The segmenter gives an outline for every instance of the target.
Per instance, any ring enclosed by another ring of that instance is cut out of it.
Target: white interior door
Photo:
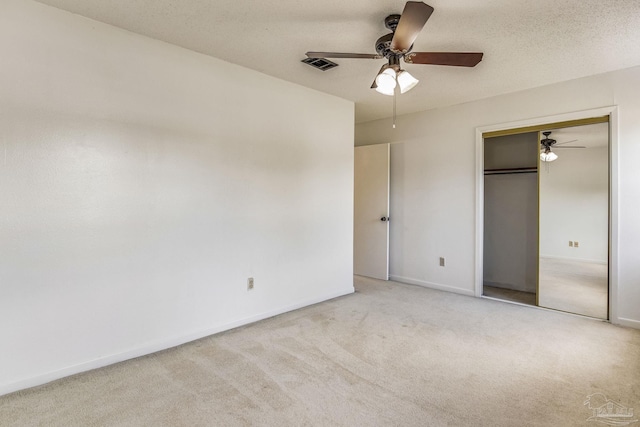
[[[381,144],[377,145],[355,147],[354,192],[354,274],[385,280],[388,280],[389,246],[389,178],[390,144]]]

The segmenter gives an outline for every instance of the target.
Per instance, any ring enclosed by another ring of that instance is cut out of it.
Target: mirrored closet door
[[[550,147],[550,152],[555,154],[553,161],[540,161],[539,176],[539,250],[538,305],[545,307],[603,319],[608,319],[609,196],[609,127],[608,122],[553,130],[549,135],[542,135],[541,141],[556,141]]]
[[[498,299],[559,310],[602,319],[608,319],[609,199],[609,130],[608,117],[598,119],[528,128],[484,137],[484,212],[483,295]]]

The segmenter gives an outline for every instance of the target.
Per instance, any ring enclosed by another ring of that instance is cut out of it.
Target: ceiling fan
[[[415,40],[433,12],[434,8],[422,2],[408,1],[401,15],[393,14],[386,17],[384,21],[386,27],[393,32],[380,37],[375,44],[376,54],[325,52],[306,52],[307,57],[314,58],[388,59],[388,63],[382,66],[375,79],[371,88],[383,94],[393,96],[396,92],[396,87],[400,88],[400,93],[404,93],[414,87],[419,82],[399,65],[402,58],[407,64],[425,64],[455,66],[474,67],[482,60],[483,53],[461,52],[411,52]]]
[[[552,132],[550,131],[545,131],[541,133],[545,136],[540,142],[541,146],[541,152],[540,157],[541,161],[546,162],[550,162],[555,160],[559,157],[551,150],[552,147],[556,149],[583,148],[587,148],[584,146],[562,146],[565,144],[571,143],[577,141],[576,139],[569,141],[558,143],[555,139],[551,139],[550,136]]]

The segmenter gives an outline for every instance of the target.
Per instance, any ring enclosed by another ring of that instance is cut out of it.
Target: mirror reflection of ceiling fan
[[[559,143],[554,139],[550,139],[551,131],[545,131],[541,133],[545,136],[540,142],[541,146],[540,160],[544,162],[551,162],[557,159],[559,157],[552,151],[552,147],[555,149],[584,148],[587,148],[584,146],[564,146],[567,144],[578,141],[576,139]]]
[[[371,88],[382,94],[394,96],[398,87],[400,93],[404,93],[414,87],[419,81],[401,68],[401,59],[408,64],[425,64],[470,67],[476,66],[482,59],[484,53],[474,52],[411,52],[415,40],[435,9],[422,2],[408,1],[401,15],[395,14],[385,17],[385,26],[392,32],[381,37],[375,43],[376,54],[325,52],[306,52],[308,58],[387,59],[387,64],[383,65],[376,77]]]

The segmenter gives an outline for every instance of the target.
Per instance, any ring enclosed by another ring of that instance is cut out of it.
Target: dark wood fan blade
[[[484,53],[467,53],[445,52],[412,52],[404,56],[405,62],[412,64],[426,64],[441,65],[454,66],[475,67],[482,59]]]
[[[382,59],[383,56],[375,54],[346,53],[328,52],[307,52],[306,56],[310,58],[336,58],[359,59]]]
[[[393,52],[402,54],[408,52],[415,40],[434,10],[432,7],[422,2],[409,1],[406,4],[393,36],[390,47]]]
[[[566,144],[578,141],[579,140],[576,139],[572,140],[564,142],[558,143],[556,142],[554,145],[555,147]]]

